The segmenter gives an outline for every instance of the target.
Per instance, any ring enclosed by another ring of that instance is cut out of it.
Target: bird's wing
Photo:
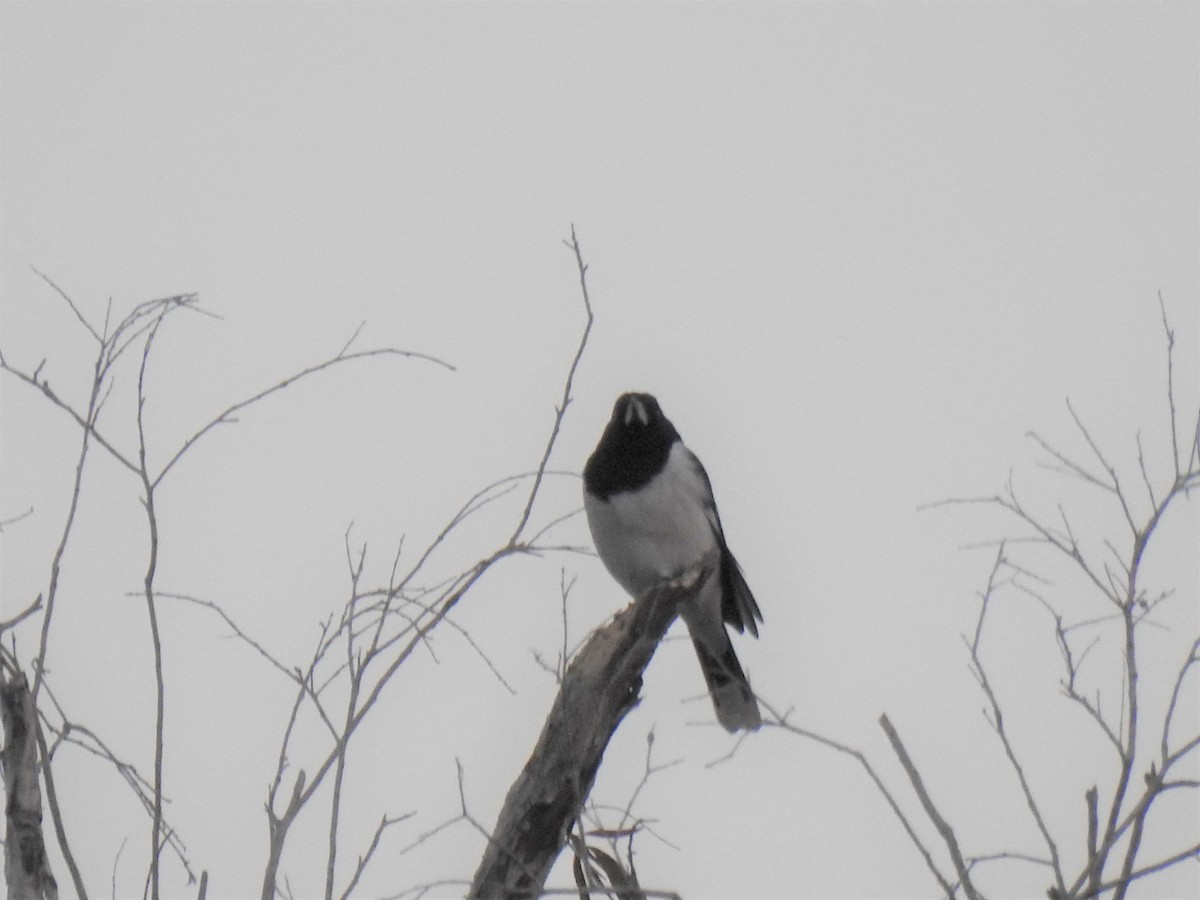
[[[722,618],[740,632],[748,629],[753,636],[758,637],[756,620],[761,621],[762,615],[736,560],[727,546],[712,490],[711,482],[700,460],[691,451],[684,448],[690,471],[695,498],[703,507],[715,534],[721,553],[720,581]]]
[[[702,506],[721,545],[724,546],[724,535],[714,498],[711,482],[704,467],[696,455],[684,447],[684,457],[687,461],[690,478],[690,486],[696,502]]]

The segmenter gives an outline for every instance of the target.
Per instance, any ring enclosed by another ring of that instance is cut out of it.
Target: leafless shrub
[[[393,348],[353,350],[358,331],[331,357],[281,379],[229,407],[194,430],[155,467],[148,462],[146,403],[151,387],[150,365],[159,329],[179,312],[204,313],[195,293],[143,302],[113,326],[111,307],[102,326],[91,323],[72,299],[44,275],[44,280],[69,307],[97,350],[85,403],[76,404],[41,375],[45,362],[25,367],[0,354],[0,370],[38,392],[79,426],[80,444],[68,511],[50,567],[48,589],[18,614],[0,623],[0,637],[27,628],[38,627],[37,650],[22,661],[13,641],[0,645],[0,664],[8,682],[26,668],[34,673],[30,697],[36,716],[40,772],[58,844],[80,899],[89,893],[74,856],[54,782],[55,749],[68,743],[106,761],[145,807],[149,821],[150,864],[146,877],[146,895],[158,900],[161,890],[160,858],[168,847],[203,893],[207,874],[195,875],[182,839],[164,816],[164,721],[169,711],[160,620],[172,604],[187,603],[210,612],[293,686],[294,694],[266,804],[270,840],[261,884],[264,900],[291,893],[281,881],[280,867],[289,833],[301,814],[316,815],[311,799],[329,784],[325,897],[351,895],[388,831],[412,814],[383,815],[343,886],[336,883],[342,794],[349,744],[405,664],[439,627],[454,629],[483,654],[451,614],[491,569],[511,557],[579,549],[551,542],[552,532],[570,513],[535,525],[534,507],[547,477],[562,475],[548,467],[571,397],[572,381],[590,335],[592,316],[581,249],[573,231],[569,243],[579,268],[586,319],[540,459],[533,471],[497,481],[474,493],[415,557],[397,547],[387,584],[372,586],[364,583],[365,546],[354,548],[346,536],[349,594],[339,609],[321,624],[319,639],[304,665],[292,665],[268,652],[265,644],[242,628],[218,601],[162,590],[156,580],[161,530],[169,527],[156,508],[156,491],[182,467],[194,447],[258,402],[335,367],[379,357],[415,360],[453,370],[452,366],[432,356]],[[134,478],[148,527],[142,590],[153,651],[156,708],[152,775],[143,775],[134,765],[118,758],[98,732],[62,708],[54,696],[46,660],[53,636],[60,567],[73,531],[83,482],[97,447]],[[492,550],[458,572],[429,586],[429,562],[462,524],[504,496],[521,501]],[[134,441],[122,441],[103,414],[115,384],[114,370],[125,357],[136,358]],[[293,742],[298,721],[313,716],[326,734],[326,748],[307,760]],[[463,814],[426,834],[401,851],[408,851],[455,821],[470,820],[463,797]]]
[[[1174,370],[1175,335],[1159,297],[1166,343],[1166,406],[1170,453],[1164,478],[1155,478],[1137,436],[1138,468],[1131,478],[1117,469],[1069,401],[1066,409],[1093,461],[1083,463],[1034,432],[1029,435],[1047,457],[1046,467],[1095,491],[1116,510],[1128,533],[1103,538],[1098,550],[1080,540],[1064,502],[1048,502],[1055,514],[1048,518],[1017,492],[1011,476],[1003,493],[942,501],[925,508],[968,505],[998,508],[1021,528],[1021,532],[999,541],[971,634],[964,635],[969,669],[986,701],[985,712],[1043,853],[1033,854],[1014,849],[971,854],[933,798],[928,782],[938,776],[923,775],[887,714],[878,720],[925,817],[943,846],[944,856],[927,846],[918,823],[905,812],[896,792],[860,750],[795,724],[790,710],[781,712],[760,699],[769,724],[855,759],[885,799],[946,897],[982,898],[977,871],[1002,859],[1047,870],[1047,896],[1054,900],[1108,896],[1122,900],[1134,883],[1200,856],[1200,833],[1173,835],[1176,847],[1147,860],[1143,843],[1146,825],[1164,794],[1194,792],[1200,788],[1194,773],[1200,733],[1179,733],[1183,711],[1181,698],[1200,672],[1200,634],[1189,638],[1189,649],[1174,664],[1169,694],[1149,703],[1139,671],[1147,629],[1161,626],[1155,616],[1174,598],[1171,591],[1152,593],[1143,583],[1144,562],[1169,508],[1188,501],[1200,484],[1200,412],[1186,421],[1177,406]],[[1014,591],[1033,600],[1046,616],[1029,622],[1030,629],[1049,629],[1059,653],[1061,696],[1084,713],[1096,741],[1109,747],[1116,766],[1112,783],[1092,785],[1080,799],[1087,809],[1087,834],[1055,834],[1028,772],[1048,762],[1044,746],[1023,745],[1007,723],[1004,710],[1015,702],[997,687],[986,650],[989,612],[1002,591]],[[1065,600],[1080,601],[1066,589],[1057,592],[1052,582],[1015,556],[1014,549],[1045,548],[1081,575],[1091,591],[1085,615],[1064,613]],[[1083,671],[1084,660],[1101,639],[1116,643],[1116,672]],[[1120,698],[1104,698],[1098,684],[1120,684]]]

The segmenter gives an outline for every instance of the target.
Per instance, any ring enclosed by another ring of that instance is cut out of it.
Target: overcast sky
[[[383,584],[400,539],[415,554],[478,487],[537,465],[584,319],[574,259],[562,243],[574,223],[587,258],[596,322],[551,467],[579,472],[622,390],[652,391],[710,473],[728,538],[765,613],[761,640],[736,642],[756,691],[802,725],[863,749],[945,860],[875,721],[888,712],[969,853],[1045,853],[983,709],[963,647],[996,547],[959,548],[1021,531],[985,509],[917,510],[931,500],[996,493],[1009,478],[1049,516],[1060,499],[1092,540],[1129,544],[1118,510],[1042,469],[1029,430],[1088,460],[1066,398],[1134,485],[1139,433],[1155,476],[1171,476],[1160,294],[1177,333],[1177,402],[1193,424],[1197,402],[1200,97],[1197,4],[67,4],[7,2],[0,11],[0,346],[11,365],[40,372],[63,397],[84,406],[94,350],[84,329],[33,267],[52,279],[96,326],[148,299],[192,291],[218,319],[178,313],[163,328],[148,374],[149,455],[161,465],[185,437],[230,404],[337,351],[364,322],[355,346],[419,350],[455,365],[453,372],[419,360],[369,360],[300,384],[204,438],[162,486],[160,588],[213,600],[288,665],[303,665],[323,622],[348,596],[344,536],[367,548],[368,581]],[[638,782],[651,727],[656,761],[683,760],[651,780],[636,808],[654,827],[636,842],[641,883],[688,897],[930,897],[938,887],[874,787],[851,760],[777,730],[760,731],[717,767],[732,741],[714,722],[688,642],[664,644],[602,770],[595,799],[623,806]],[[458,811],[457,756],[471,813],[488,828],[536,738],[556,688],[533,654],[552,660],[562,644],[560,579],[578,578],[567,602],[572,644],[627,601],[594,557],[561,554],[506,563],[460,606],[456,618],[514,691],[508,691],[457,632],[447,632],[393,687],[351,751],[340,884],[382,815],[417,814],[388,833],[361,891],[370,897],[473,874],[483,838],[461,823],[400,857],[397,851]],[[290,685],[208,612],[164,601],[169,815],[215,898],[257,897],[266,845],[265,800],[291,698]],[[48,666],[57,699],[145,773],[152,771],[154,690],[144,603],[145,521],[131,474],[98,453],[90,462],[64,570]],[[1082,863],[1086,787],[1112,778],[1111,752],[1083,713],[1057,694],[1059,663],[1047,614],[1029,597],[1006,593],[986,648],[1019,745],[1071,871]],[[27,386],[3,376],[0,518],[34,514],[3,529],[0,595],[5,619],[46,589],[80,442],[74,423]],[[147,865],[145,814],[111,768],[64,747],[59,789],[92,896],[139,896]],[[1172,675],[1199,628],[1195,504],[1168,517],[1145,574],[1148,591],[1175,587],[1145,661],[1148,692]],[[321,892],[322,811],[301,826],[283,867],[298,898]],[[981,885],[995,897],[1044,897],[1046,870],[1010,860],[980,866]],[[1022,564],[1045,573],[1077,620],[1101,614],[1104,605],[1050,557],[1025,546]],[[517,509],[499,502],[438,564],[444,575],[503,538]],[[1152,819],[1148,840],[1157,851],[1197,842],[1195,794]],[[123,367],[105,413],[113,440],[132,452],[132,366]],[[577,479],[553,478],[534,516],[543,523],[581,506]],[[1133,892],[1140,897],[1189,896],[1198,882],[1194,863]],[[168,856],[164,895],[195,896]],[[17,655],[27,664],[37,643],[36,621],[17,631]],[[560,528],[562,542],[590,543],[579,515]],[[1182,733],[1196,733],[1197,683],[1191,682]],[[1116,683],[1097,680],[1108,709],[1117,709]],[[1117,632],[1101,627],[1096,672]]]

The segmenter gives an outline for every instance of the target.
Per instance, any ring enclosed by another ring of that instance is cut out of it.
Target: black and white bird
[[[756,729],[762,724],[758,706],[732,644],[725,624],[757,636],[761,612],[726,543],[708,475],[650,393],[627,393],[619,397],[599,443],[584,469],[585,509],[597,552],[616,581],[635,598],[665,581],[689,572],[715,550],[720,566],[694,599],[683,603],[680,613],[688,628],[720,723],[731,732]]]

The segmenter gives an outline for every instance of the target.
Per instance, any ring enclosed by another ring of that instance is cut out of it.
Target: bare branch
[[[42,799],[38,779],[37,718],[27,680],[22,672],[10,679],[0,675],[0,710],[5,740],[0,759],[6,802],[5,874],[10,897],[44,900],[58,900],[57,885],[50,868],[42,831]]]
[[[356,647],[354,630],[348,626],[353,619],[359,594],[359,584],[365,563],[366,549],[364,544],[356,560],[352,557],[349,541],[349,528],[345,536],[345,546],[351,581],[350,597],[344,609],[346,666],[349,673],[349,689],[345,707],[344,721],[334,751],[336,756],[328,832],[328,846],[326,868],[325,900],[333,900],[339,819],[349,737],[365,672],[362,664],[356,664]]]
[[[1109,463],[1068,399],[1066,403],[1069,413],[1091,449],[1100,463],[1108,473],[1110,478],[1113,492],[1118,498],[1127,523],[1133,533],[1137,534],[1137,528],[1123,493],[1115,468]]]
[[[32,702],[36,708],[47,657],[49,638],[57,594],[61,565],[74,524],[80,498],[84,471],[90,447],[91,426],[94,425],[102,379],[100,372],[103,360],[104,350],[103,346],[95,363],[95,371],[86,419],[87,425],[83,431],[68,509],[64,523],[61,537],[51,562],[49,585],[46,594],[46,606],[39,641],[38,651],[33,663],[34,673],[34,682],[32,690]]]
[[[1102,538],[1103,554],[1094,560],[1085,555],[1064,507],[1058,506],[1059,525],[1051,525],[1023,505],[1014,490],[1011,472],[1003,495],[948,500],[922,507],[987,503],[999,506],[1033,529],[1037,537],[1020,540],[1049,545],[1071,560],[1110,603],[1114,612],[1066,624],[1051,601],[1016,577],[1003,579],[997,569],[1013,539],[1001,543],[969,648],[972,654],[972,671],[992,705],[989,720],[1001,738],[1045,841],[1052,849],[1051,863],[1059,874],[1051,839],[1007,738],[999,704],[979,657],[980,637],[990,594],[1006,582],[1035,598],[1051,616],[1064,670],[1062,692],[1086,711],[1116,753],[1118,766],[1113,784],[1103,790],[1108,796],[1101,810],[1101,786],[1092,786],[1085,793],[1087,812],[1086,862],[1076,881],[1068,887],[1060,877],[1049,891],[1051,898],[1090,897],[1112,890],[1114,900],[1122,900],[1132,881],[1196,854],[1188,849],[1152,866],[1137,867],[1146,819],[1157,798],[1170,789],[1200,787],[1200,779],[1168,777],[1169,770],[1200,745],[1200,734],[1190,735],[1173,747],[1171,731],[1186,677],[1200,659],[1200,637],[1195,640],[1176,674],[1158,737],[1159,758],[1143,773],[1144,791],[1133,792],[1135,767],[1144,765],[1138,733],[1146,728],[1139,662],[1140,626],[1167,627],[1150,617],[1173,593],[1168,589],[1149,596],[1139,581],[1142,562],[1159,524],[1174,500],[1200,487],[1200,414],[1196,418],[1195,437],[1186,455],[1181,448],[1174,385],[1174,335],[1160,294],[1159,305],[1167,341],[1167,388],[1174,478],[1167,485],[1155,484],[1140,433],[1136,434],[1137,468],[1151,511],[1139,524],[1132,512],[1131,501],[1116,470],[1069,400],[1067,405],[1071,418],[1103,471],[1098,473],[1064,454],[1034,432],[1030,435],[1053,460],[1048,467],[1113,495],[1132,533],[1132,544],[1122,551],[1113,540]],[[1071,643],[1075,631],[1115,622],[1120,621],[1121,681],[1119,712],[1105,716],[1099,689],[1083,685],[1082,666],[1102,636],[1096,633],[1082,651]],[[1114,853],[1122,855],[1119,876],[1106,881],[1104,873]]]
[[[391,819],[384,814],[374,833],[371,841],[365,853],[359,857],[355,870],[347,886],[341,895],[342,900],[348,900],[378,847],[384,832],[392,826],[405,821],[415,815],[413,811]]]
[[[705,559],[701,568],[674,582],[663,583],[623,610],[608,625],[596,631],[572,662],[532,755],[508,795],[469,892],[470,898],[537,896],[572,824],[579,816],[610,739],[628,711],[637,704],[642,674],[682,603],[697,595],[713,572],[716,559]]]
[[[1088,861],[1086,871],[1089,877],[1100,877],[1098,846],[1098,788],[1094,785],[1085,792],[1085,799],[1087,810],[1087,857]]]
[[[1098,884],[1095,889],[1081,895],[1085,898],[1095,897],[1107,891],[1126,887],[1136,880],[1163,870],[1189,859],[1200,859],[1200,843],[1180,851],[1153,864],[1128,873],[1124,873],[1118,878]]]
[[[95,428],[93,410],[84,415],[79,414],[76,410],[60,398],[53,390],[45,379],[39,380],[38,376],[40,369],[30,374],[15,368],[0,356],[0,368],[11,373],[20,380],[40,391],[52,404],[68,414],[86,434],[88,434],[120,464],[136,475],[137,467]],[[98,409],[100,405],[98,401],[94,408]]]
[[[970,900],[980,900],[970,877],[970,871],[966,864],[951,826],[943,818],[932,801],[924,785],[922,778],[908,754],[898,734],[885,713],[878,720],[907,775],[927,815],[941,836],[946,845],[965,895]]]
[[[1156,508],[1158,504],[1151,481],[1149,474],[1146,467],[1144,450],[1141,439],[1141,434],[1139,430],[1136,437],[1136,442],[1138,450],[1138,460],[1139,468],[1151,507]],[[1176,454],[1176,464],[1178,467],[1178,458]]]
[[[652,759],[655,736],[652,728],[647,734],[646,742],[647,746],[643,775],[631,794],[621,814],[618,829],[634,828],[642,821],[633,815],[632,810],[642,791],[646,786],[651,778],[658,773],[674,767],[682,763],[684,758],[678,757],[661,764],[654,764]]]
[[[0,520],[0,534],[2,534],[5,527],[19,522],[32,515],[35,510],[31,505],[27,510],[9,518]]]
[[[247,644],[256,651],[259,655],[291,681],[303,684],[303,679],[293,670],[288,668],[269,652],[256,640],[246,633],[218,603],[189,595],[159,590],[155,595],[160,599],[165,599],[183,601],[212,611],[218,615],[233,632],[235,637]]]
[[[992,687],[980,654],[980,645],[986,613],[995,589],[1000,571],[1006,563],[1002,544],[990,572],[987,586],[981,597],[980,609],[973,640],[968,644],[973,672],[991,707],[991,725],[1000,740],[1007,758],[1018,780],[1024,799],[1048,850],[1057,888],[1060,892],[1066,890],[1057,846],[1046,825],[1027,778],[1006,730],[999,701]]]
[[[1196,637],[1179,670],[1172,688],[1170,699],[1164,718],[1160,745],[1163,774],[1171,764],[1200,743],[1200,736],[1194,738],[1173,754],[1169,752],[1169,735],[1171,726],[1174,720],[1182,685],[1192,666],[1200,661],[1200,637]]]
[[[1163,328],[1167,343],[1167,394],[1171,439],[1172,454],[1174,463],[1174,470],[1177,480],[1182,474],[1179,443],[1177,432],[1177,414],[1173,386],[1174,382],[1173,373],[1173,354],[1175,342],[1174,330],[1170,326],[1161,289],[1157,295]]]
[[[191,447],[218,425],[231,423],[235,414],[257,402],[290,386],[300,380],[339,364],[364,359],[385,356],[395,356],[421,359],[454,371],[454,366],[438,358],[422,353],[391,348],[381,348],[376,350],[362,351],[347,354],[342,352],[325,361],[306,368],[228,407],[187,439],[153,479],[153,485],[157,486],[168,473]]]
[[[43,684],[44,695],[49,698],[62,723],[58,728],[54,726],[45,712],[39,711],[41,723],[39,735],[47,731],[55,735],[54,743],[44,755],[47,761],[53,760],[58,748],[64,744],[69,744],[109,764],[121,776],[149,817],[153,816],[153,786],[137,769],[134,765],[121,759],[97,733],[88,727],[71,720],[47,680]],[[176,831],[164,822],[165,845],[170,846],[192,881],[196,878],[186,855],[186,848]]]
[[[1043,604],[1055,621],[1055,636],[1067,675],[1065,681],[1060,682],[1063,692],[1071,700],[1080,705],[1097,724],[1114,749],[1119,759],[1123,756],[1124,750],[1120,737],[1103,716],[1099,706],[1080,693],[1076,686],[1077,679],[1084,660],[1100,639],[1096,637],[1084,650],[1077,660],[1066,635],[1069,630],[1088,623],[1079,623],[1075,626],[1065,627],[1061,617],[1047,604]]]
[[[979,864],[1001,861],[1017,861],[1052,868],[1053,864],[1051,860],[1020,853],[1007,851],[993,853],[967,857],[968,867],[972,869]]]
[[[555,445],[567,408],[572,400],[571,393],[574,377],[586,347],[594,319],[587,286],[586,275],[588,267],[583,258],[582,250],[577,238],[574,225],[571,227],[571,241],[567,245],[574,253],[579,273],[580,286],[586,314],[586,323],[565,380],[562,399],[555,413],[554,423],[524,509],[510,539],[510,544],[516,544],[529,520],[550,455]]]
[[[0,633],[13,628],[22,621],[41,609],[43,604],[43,598],[40,593],[31,604],[15,616],[7,620],[0,621]]]
[[[351,336],[346,342],[338,353],[338,357],[344,357],[348,352],[351,346],[358,337],[365,326],[366,322],[364,321],[360,323]]]
[[[788,720],[790,710],[782,714],[756,694],[756,699],[760,706],[768,715],[764,720],[764,725],[777,727],[820,744],[857,760],[886,801],[901,824],[912,843],[924,860],[928,869],[940,886],[947,900],[955,900],[956,889],[941,872],[891,792],[862,752],[843,743],[792,724]]]
[[[566,406],[565,400],[535,472],[499,480],[475,493],[428,544],[402,577],[398,577],[399,553],[394,560],[387,588],[363,592],[356,581],[337,627],[324,633],[305,679],[314,695],[346,676],[351,696],[344,721],[336,731],[334,745],[302,784],[298,783],[288,807],[280,814],[275,807],[276,792],[286,756],[282,753],[268,809],[272,851],[263,887],[263,900],[272,899],[283,840],[295,817],[320,788],[326,776],[334,771],[335,793],[349,742],[401,667],[419,647],[429,648],[428,635],[444,623],[459,631],[504,685],[511,688],[470,635],[451,619],[451,612],[493,566],[507,557],[555,548],[536,547],[520,539],[543,481],[548,475],[577,474],[556,472],[547,468]],[[519,490],[525,478],[532,478],[524,508],[508,541],[461,572],[429,588],[415,588],[411,585],[433,554],[467,518],[511,492]],[[314,673],[335,641],[344,638],[348,650],[343,661],[322,674],[323,684],[313,689]],[[188,440],[192,443],[246,405],[282,387],[282,383],[225,411]],[[590,319],[566,378],[563,397],[569,401],[570,386],[581,357],[591,322],[591,313],[585,297]],[[336,822],[331,822],[330,853],[327,869],[327,895],[335,849]],[[307,375],[335,362],[371,354],[348,354],[302,372]],[[302,698],[298,698],[283,741],[285,750]],[[565,517],[559,517],[536,533],[540,537]],[[461,815],[486,834],[465,811]],[[361,573],[361,563],[351,565],[352,573]],[[388,621],[398,621],[399,629],[387,628]],[[178,453],[158,478],[180,457]]]
[[[1026,434],[1041,446],[1043,450],[1063,464],[1063,468],[1055,468],[1054,470],[1075,476],[1092,485],[1110,493],[1115,492],[1115,488],[1112,484],[1106,483],[1058,450],[1041,437],[1038,433],[1031,431]]]
[[[145,375],[155,336],[169,307],[163,306],[145,340],[137,384],[137,421],[139,473],[144,490],[143,502],[149,528],[147,565],[144,582],[144,589],[153,651],[156,691],[156,700],[153,815],[149,880],[152,900],[160,900],[160,850],[163,837],[163,776],[165,701],[165,682],[163,672],[163,653],[157,618],[154,581],[157,569],[158,551],[158,523],[154,500],[154,488],[147,465],[147,448],[144,423],[145,393]]]
[[[102,346],[107,343],[83,315],[70,296],[49,277],[35,267],[31,267],[32,271],[50,286],[66,303],[79,321],[98,344]]]

